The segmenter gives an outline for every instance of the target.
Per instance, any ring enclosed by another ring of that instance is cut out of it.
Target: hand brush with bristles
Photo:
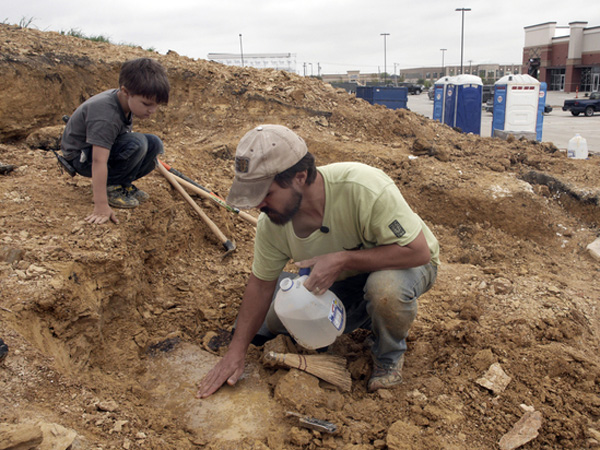
[[[340,388],[344,391],[349,391],[352,385],[351,374],[346,368],[346,362],[345,358],[339,356],[323,354],[312,355],[286,354],[269,351],[264,356],[264,360],[273,365],[286,366],[304,371],[313,375]]]

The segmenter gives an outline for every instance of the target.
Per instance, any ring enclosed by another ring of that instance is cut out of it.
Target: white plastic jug
[[[334,342],[337,337],[343,333],[346,321],[346,312],[343,304],[334,293],[329,290],[322,294],[314,295],[303,286],[304,281],[308,278],[307,274],[294,278],[285,278],[280,283],[280,288],[275,298],[274,309],[280,320],[294,339],[303,347],[307,349],[316,349],[328,346]]]
[[[569,158],[580,159],[588,159],[588,150],[587,143],[586,139],[580,136],[580,134],[577,134],[572,138],[568,141],[567,155]]]

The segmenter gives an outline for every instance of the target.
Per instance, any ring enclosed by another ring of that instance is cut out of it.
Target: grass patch
[[[17,25],[20,28],[28,28],[32,25],[35,18],[33,17],[28,18],[26,17],[22,17]],[[1,23],[0,21],[1,24],[6,25],[10,25],[8,21],[8,18],[5,18]]]
[[[92,41],[97,42],[112,43],[108,37],[101,35],[96,35],[88,36],[84,34],[80,29],[73,28],[68,31],[60,31],[60,34],[68,36],[71,36]]]

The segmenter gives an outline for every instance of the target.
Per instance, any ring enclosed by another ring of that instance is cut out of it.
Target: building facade
[[[445,76],[453,76],[461,73],[460,66],[449,65],[444,67],[438,66],[403,69],[400,74],[362,73],[359,71],[349,71],[345,74],[328,74],[321,76],[324,81],[332,83],[341,83],[352,82],[361,85],[374,82],[392,84],[392,85],[397,81],[403,81],[428,85],[433,85],[436,81]],[[521,64],[471,64],[467,65],[463,65],[462,73],[475,75],[479,76],[485,84],[492,84],[499,79],[506,75],[521,73],[522,68]]]
[[[291,72],[296,73],[296,54],[292,53],[259,53],[241,54],[219,53],[209,53],[207,59],[227,65],[250,67],[261,69],[270,68],[278,70],[285,70]]]
[[[571,22],[568,26],[558,26],[555,21],[525,27],[525,42],[523,50],[523,73],[527,73],[548,84],[548,90],[571,92],[589,92],[598,91],[600,87],[600,26],[592,27],[587,27],[587,22]]]

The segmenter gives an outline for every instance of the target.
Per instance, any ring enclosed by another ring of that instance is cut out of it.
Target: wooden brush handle
[[[307,370],[307,361],[305,356],[297,354],[284,354],[270,351],[265,355],[265,359],[274,365],[282,365],[294,368],[305,371]]]

